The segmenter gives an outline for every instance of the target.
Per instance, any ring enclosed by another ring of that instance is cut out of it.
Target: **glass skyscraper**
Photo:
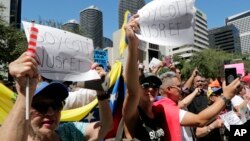
[[[95,6],[91,6],[85,9],[80,12],[80,31],[83,36],[91,38],[93,40],[94,48],[98,48],[96,47],[102,48],[103,44],[102,45],[103,37],[103,16],[101,11]]]
[[[121,28],[123,23],[124,17],[124,13],[125,15],[126,10],[128,10],[133,14],[137,13],[138,10],[142,8],[145,4],[145,1],[143,0],[120,0],[119,3],[119,28]]]

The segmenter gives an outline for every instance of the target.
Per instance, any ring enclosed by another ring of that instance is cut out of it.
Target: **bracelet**
[[[212,130],[208,127],[210,126],[206,126],[207,128],[207,132],[210,133],[211,131]]]
[[[100,101],[105,100],[110,98],[110,94],[106,93],[105,94],[99,95],[97,95],[97,99]]]
[[[226,106],[230,101],[230,99],[228,99],[224,96],[222,95],[220,96],[225,103]]]

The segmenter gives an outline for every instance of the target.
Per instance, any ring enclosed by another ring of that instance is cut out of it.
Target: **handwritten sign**
[[[187,44],[193,44],[194,40],[194,34],[193,25],[195,9],[194,6],[194,0],[156,0],[150,2],[138,11],[139,16],[140,32],[136,34],[140,40],[146,41],[155,44],[173,46],[179,46]]]
[[[94,53],[94,62],[98,62],[97,63],[102,65],[104,68],[105,69],[107,69],[108,56],[107,51],[99,50],[95,50]]]
[[[35,24],[35,25],[39,30],[37,41],[37,50],[36,55],[39,62],[40,63],[38,68],[41,75],[47,78],[55,80],[68,81],[83,81],[95,79],[99,78],[98,74],[94,71],[89,71],[92,63],[93,50],[94,50],[93,46],[93,42],[91,39],[69,32],[46,26]],[[27,38],[30,34],[28,29],[31,27],[31,23],[23,21],[24,30]]]
[[[225,113],[219,116],[221,117],[221,118],[224,122],[225,127],[230,131],[230,125],[240,125],[244,123],[240,120],[240,119],[236,114],[234,111],[230,111],[230,112]]]

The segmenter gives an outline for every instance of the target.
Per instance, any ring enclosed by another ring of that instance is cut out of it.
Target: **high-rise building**
[[[83,36],[91,38],[93,40],[94,48],[102,48],[103,34],[103,16],[101,11],[95,6],[91,6],[85,9],[80,12],[80,31]]]
[[[113,41],[110,39],[106,37],[103,37],[103,48],[108,47],[113,47]]]
[[[127,10],[128,10],[133,14],[137,13],[138,10],[142,8],[145,4],[145,1],[143,0],[120,0],[119,3],[119,29],[121,28],[124,20],[124,15],[126,11]]]
[[[1,4],[6,8],[2,10],[4,11],[0,13],[3,18],[5,22],[6,20],[7,24],[9,24],[14,27],[19,28],[21,27],[21,6],[22,0],[0,0],[0,4]]]
[[[230,53],[235,53],[233,52],[241,53],[240,42],[239,32],[237,28],[233,25],[228,25],[226,26],[220,27],[212,29],[208,31],[209,35],[209,43],[211,48],[215,48],[223,50]]]
[[[65,30],[69,31],[70,32],[77,33],[78,35],[79,31],[79,24],[76,20],[72,19],[73,20],[70,20],[62,25],[62,29]]]
[[[250,52],[250,10],[228,17],[225,21],[227,26],[228,25],[233,25],[238,29],[240,34],[240,39],[241,51],[244,55],[244,53],[249,54]]]
[[[209,44],[208,34],[207,21],[206,15],[200,10],[198,8],[197,10],[194,17],[194,44],[192,45],[188,45],[177,47],[173,47],[165,48],[168,50],[165,52],[170,52],[166,55],[178,55],[184,59],[188,59],[196,52],[202,51],[204,49],[208,48]],[[170,48],[172,49],[169,49]]]

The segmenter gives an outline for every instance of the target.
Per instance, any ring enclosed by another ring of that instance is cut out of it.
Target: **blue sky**
[[[97,6],[103,13],[103,20],[104,18],[103,27],[104,31],[103,32],[104,36],[112,39],[112,33],[118,29],[118,4],[119,0],[22,0],[22,20],[35,20],[37,21],[40,17],[47,20],[52,19],[56,21],[64,23],[71,19],[75,19],[79,22],[79,12],[84,9],[92,5]],[[244,11],[250,10],[250,4],[249,0],[196,0],[195,5],[198,9],[202,10],[207,16],[208,26],[209,30],[211,28],[223,26],[225,22],[225,18]],[[145,0],[147,4],[150,0]]]

